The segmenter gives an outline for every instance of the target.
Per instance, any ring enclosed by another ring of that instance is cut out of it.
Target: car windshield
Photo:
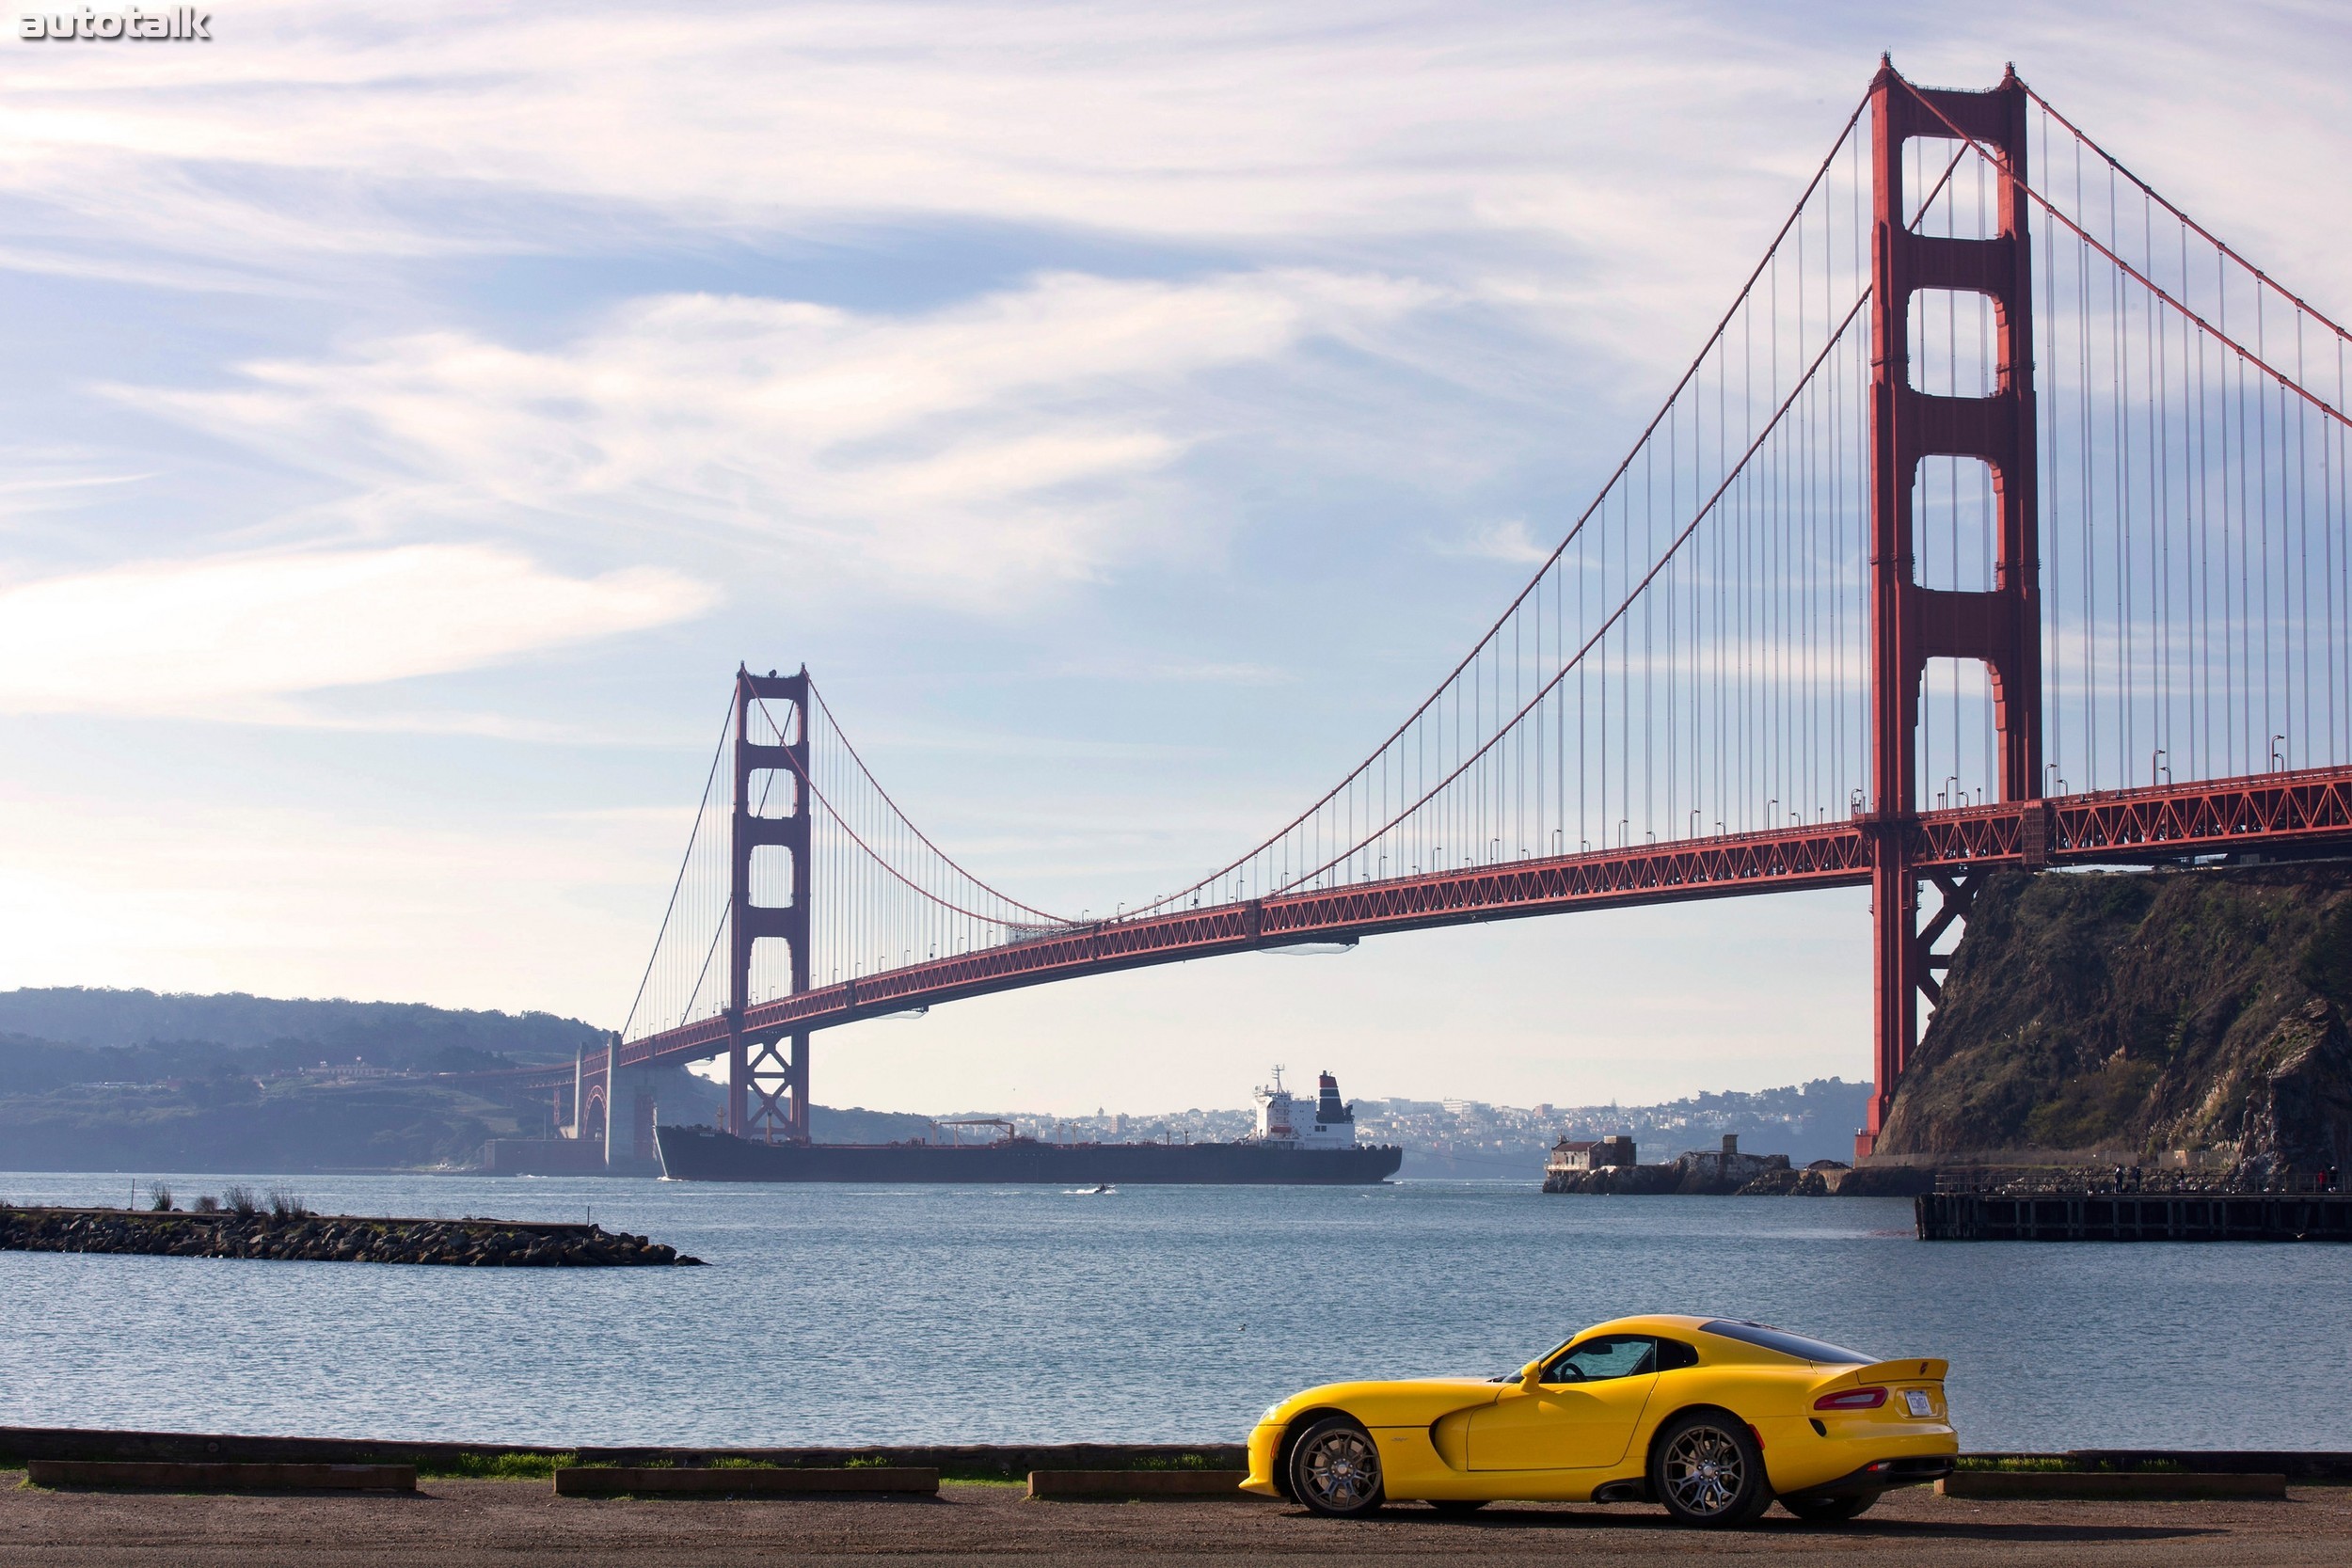
[[[1880,1358],[1752,1322],[1719,1320],[1702,1324],[1702,1331],[1812,1362],[1867,1366]]]

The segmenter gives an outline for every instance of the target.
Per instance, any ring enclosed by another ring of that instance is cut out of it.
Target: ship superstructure
[[[1283,1069],[1278,1065],[1273,1070],[1274,1084],[1258,1088],[1257,1141],[1304,1148],[1351,1148],[1356,1147],[1356,1131],[1351,1105],[1342,1103],[1335,1076],[1327,1070],[1320,1073],[1316,1100],[1307,1107],[1282,1085]]]

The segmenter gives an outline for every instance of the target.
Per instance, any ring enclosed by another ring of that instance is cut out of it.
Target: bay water
[[[160,1176],[184,1202],[233,1181],[291,1188],[319,1212],[595,1221],[699,1255],[707,1268],[507,1270],[0,1252],[0,1424],[584,1445],[824,1445],[866,1443],[1240,1440],[1264,1405],[1304,1386],[1343,1377],[1503,1373],[1600,1319],[1651,1309],[1758,1319],[1879,1355],[1948,1357],[1950,1402],[1964,1449],[2167,1448],[2352,1449],[2352,1248],[2317,1244],[1921,1243],[1906,1200],[1555,1196],[1521,1183],[1401,1182],[1375,1188],[1135,1187],[1102,1196],[1040,1188],[699,1185],[644,1180]],[[0,1196],[15,1203],[125,1203],[128,1176],[0,1173]]]

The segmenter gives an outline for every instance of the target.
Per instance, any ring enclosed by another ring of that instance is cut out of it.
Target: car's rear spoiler
[[[1817,1393],[1850,1386],[1880,1386],[1894,1383],[1925,1381],[1941,1383],[1947,1373],[1948,1361],[1938,1358],[1915,1358],[1882,1362],[1847,1370],[1817,1386]]]

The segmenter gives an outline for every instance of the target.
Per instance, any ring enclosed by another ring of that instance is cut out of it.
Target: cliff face
[[[1880,1148],[1893,1154],[2005,1148],[2158,1150],[2214,1147],[2251,1162],[2304,1168],[2352,1164],[2352,862],[2127,874],[2000,873],[1980,889],[1938,1009],[1895,1101]]]

